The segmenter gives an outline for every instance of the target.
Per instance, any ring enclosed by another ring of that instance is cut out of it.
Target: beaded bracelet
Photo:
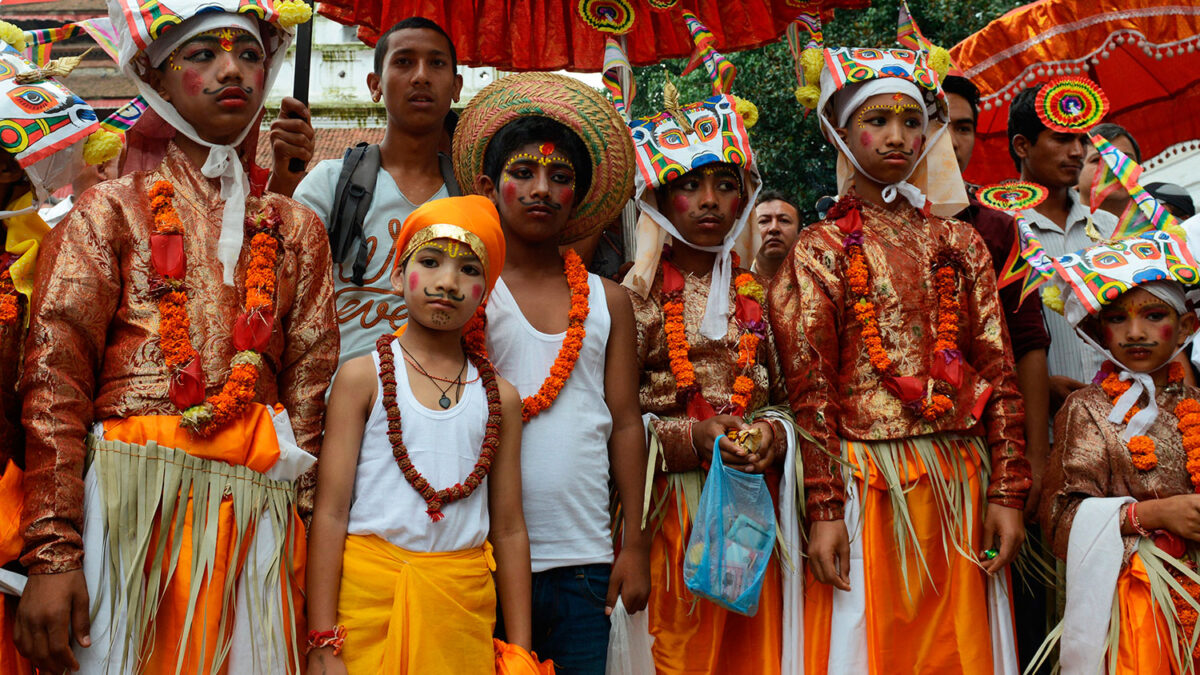
[[[333,647],[333,654],[336,656],[340,654],[347,634],[347,630],[345,626],[340,624],[327,631],[309,631],[308,637],[307,651],[329,647]]]
[[[1137,516],[1136,511],[1137,502],[1132,502],[1128,510],[1129,520],[1133,528],[1137,534],[1143,537],[1150,538],[1152,537],[1152,533],[1146,530],[1141,524]]]

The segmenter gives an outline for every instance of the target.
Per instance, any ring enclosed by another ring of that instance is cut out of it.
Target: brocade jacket
[[[1156,394],[1158,413],[1155,421],[1145,433],[1155,443],[1156,467],[1144,472],[1135,468],[1127,443],[1120,437],[1125,427],[1107,421],[1114,405],[1099,384],[1082,388],[1067,398],[1054,423],[1054,445],[1046,466],[1039,517],[1046,538],[1056,556],[1065,560],[1073,520],[1082,500],[1092,497],[1132,497],[1137,500],[1159,499],[1194,492],[1186,465],[1187,459],[1174,410],[1183,397],[1200,400],[1200,389],[1181,384],[1158,387]],[[1136,549],[1138,535],[1123,536],[1125,547],[1124,562]],[[1146,401],[1144,394],[1138,406],[1143,408]]]
[[[224,286],[217,251],[223,205],[216,180],[206,178],[173,142],[162,164],[154,171],[136,172],[85,191],[70,214],[43,240],[21,385],[24,424],[27,430],[23,563],[34,574],[62,572],[81,568],[84,489],[85,438],[94,421],[142,415],[179,415],[168,396],[169,376],[159,344],[159,304],[151,289],[150,235],[155,225],[147,194],[157,180],[168,180],[175,186],[174,207],[183,225],[191,341],[199,355],[209,397],[218,392],[228,376],[235,351],[231,335],[245,295],[244,273],[250,257],[248,245],[243,248],[235,276],[236,288]],[[339,339],[334,314],[329,243],[321,222],[309,209],[281,195],[269,193],[246,198],[248,218],[273,205],[282,219],[279,231],[282,243],[276,269],[274,328],[267,347],[261,353],[264,364],[253,400],[268,405],[282,403],[288,411],[300,447],[315,455],[319,450],[326,391],[337,364]],[[311,471],[299,481],[301,513],[311,508]]]
[[[662,269],[660,265],[647,298],[629,290],[635,316],[639,381],[639,402],[643,413],[651,413],[661,418],[651,423],[663,447],[668,472],[692,471],[701,468],[701,462],[693,447],[690,431],[693,420],[688,418],[686,405],[678,399],[676,381],[670,366],[662,306]],[[681,270],[684,278],[683,301],[685,331],[696,380],[703,394],[718,414],[727,413],[734,383],[739,373],[736,367],[741,330],[734,315],[736,288],[730,283],[730,311],[727,334],[718,340],[709,339],[699,332],[708,298],[711,273],[697,276]],[[760,341],[754,366],[748,374],[755,386],[746,409],[747,414],[770,405],[783,405],[787,401],[774,340],[767,316],[769,307],[763,304],[766,338]],[[786,437],[777,432],[774,439],[776,455],[781,461],[786,451]],[[748,270],[734,266],[731,276],[734,280]],[[766,289],[767,280],[756,274],[750,273]]]
[[[888,210],[850,195],[843,197],[842,211],[856,202],[861,205],[862,244],[872,283],[869,299],[874,304],[883,346],[893,363],[895,376],[929,379],[936,350],[938,298],[933,281],[934,265],[950,259],[957,271],[958,327],[957,349],[962,353],[962,381],[952,394],[953,409],[929,423],[887,389],[871,362],[860,323],[851,309],[856,299],[848,288],[844,234],[835,220],[836,206],[828,219],[805,228],[771,284],[769,299],[771,320],[796,421],[817,439],[817,444],[802,441],[808,519],[816,522],[844,517],[845,488],[840,464],[841,440],[892,440],[941,433],[983,436],[990,450],[991,473],[987,496],[990,503],[1021,509],[1031,484],[1030,466],[1024,455],[1023,409],[989,253],[976,230],[957,220],[923,215],[902,199]]]

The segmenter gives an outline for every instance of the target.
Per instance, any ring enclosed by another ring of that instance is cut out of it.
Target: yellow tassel
[[[83,159],[87,165],[98,165],[108,161],[119,155],[123,145],[123,140],[121,136],[115,133],[102,129],[95,132],[88,137],[83,149]]]
[[[24,51],[27,46],[27,42],[25,32],[21,29],[13,24],[4,21],[0,21],[0,40],[6,43],[19,51]]]
[[[802,87],[798,87],[795,91],[795,96],[798,102],[803,106],[811,110],[815,110],[819,102],[821,92],[819,87],[814,85],[806,85]]]
[[[934,46],[929,57],[929,64],[938,74],[939,80],[943,80],[948,73],[951,63],[951,59],[949,53],[945,48],[938,46]]]
[[[1052,285],[1045,288],[1042,292],[1042,301],[1045,306],[1058,313],[1063,315],[1065,308],[1065,304],[1061,294],[1061,289]]]
[[[290,28],[296,25],[308,22],[312,16],[312,8],[308,3],[298,0],[285,0],[276,4],[276,9],[279,15],[278,22],[281,27],[286,28]]]
[[[741,97],[733,96],[735,103],[735,109],[737,113],[741,118],[746,129],[750,129],[757,123],[759,116],[759,112],[756,105],[752,102]]]
[[[801,64],[803,71],[805,82],[804,84],[819,87],[819,81],[824,62],[823,50],[816,48],[806,48],[801,55]]]

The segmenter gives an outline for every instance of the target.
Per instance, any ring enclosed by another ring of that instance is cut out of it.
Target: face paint
[[[548,157],[554,153],[555,147],[553,143],[548,142],[539,146],[539,152],[544,156]]]
[[[873,143],[874,139],[873,136],[866,131],[863,131],[860,135],[859,141],[861,146],[866,147],[870,147]]]
[[[923,136],[916,139],[913,144],[913,152],[919,154],[925,140],[924,136]]]
[[[415,272],[410,273],[409,280],[409,290],[414,291],[417,289],[419,281],[419,275]]]
[[[481,299],[483,288],[481,285],[477,284],[472,286],[471,293],[473,299],[477,300]]]
[[[686,214],[690,209],[690,201],[686,195],[678,194],[672,198],[672,206],[676,214]]]
[[[189,68],[183,72],[182,78],[185,91],[191,96],[199,96],[203,89],[203,79],[201,75],[192,68]]]

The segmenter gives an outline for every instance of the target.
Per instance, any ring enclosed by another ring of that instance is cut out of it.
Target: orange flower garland
[[[1132,437],[1127,444],[1134,466],[1140,471],[1149,471],[1157,466],[1156,446],[1152,438],[1143,435]],[[1122,380],[1111,364],[1106,362],[1103,367],[1103,371],[1108,373],[1101,382],[1102,389],[1114,404],[1132,385],[1131,381]],[[1184,373],[1182,365],[1173,361],[1168,367],[1168,384],[1177,384],[1182,382]],[[1125,415],[1123,422],[1126,423],[1141,409],[1135,404]],[[1178,405],[1176,414],[1183,424]],[[1179,404],[1183,406],[1190,401],[1186,399]],[[1195,400],[1189,403],[1196,404]]]
[[[1187,459],[1186,466],[1190,479],[1195,491],[1200,493],[1200,403],[1193,399],[1184,398],[1176,406],[1174,412],[1178,420],[1177,426],[1182,436],[1182,443]]]
[[[14,286],[11,276],[11,271],[6,267],[0,274],[0,326],[10,326],[16,323],[20,313],[19,295]]]
[[[1198,617],[1196,610],[1172,587],[1171,593],[1176,615],[1179,620],[1179,624],[1182,629],[1180,636],[1180,640],[1185,646],[1189,645],[1197,623]],[[1172,576],[1193,600],[1200,599],[1200,586],[1172,566],[1168,570]],[[1193,661],[1200,660],[1200,644],[1196,644],[1191,653]],[[1191,561],[1184,560],[1185,564]]]
[[[663,300],[662,307],[670,367],[676,382],[678,400],[688,406],[688,416],[704,419],[716,412],[704,397],[695,379],[695,369],[690,360],[690,345],[687,340],[683,312],[683,290],[684,282],[682,274],[670,261],[670,249],[666,248],[661,263],[663,274]],[[765,290],[752,274],[742,272],[734,279],[735,293],[734,317],[743,332],[738,339],[737,372],[730,400],[733,415],[743,415],[750,404],[755,384],[750,374],[755,366],[759,344],[766,334],[766,326],[762,309],[765,302]]]
[[[588,273],[579,256],[573,249],[568,249],[564,255],[564,267],[571,294],[571,305],[568,317],[568,326],[563,343],[546,379],[536,393],[523,399],[522,421],[527,422],[551,406],[571,375],[578,359],[586,333],[584,325],[589,313],[589,294]]]
[[[159,180],[151,189],[149,196],[154,218],[154,231],[151,237],[151,262],[157,276],[152,285],[160,293],[159,306],[160,317],[159,344],[171,377],[169,392],[172,403],[182,411],[181,425],[201,436],[207,436],[239,416],[253,399],[262,366],[261,352],[269,342],[274,324],[273,305],[279,244],[277,232],[280,217],[272,210],[245,221],[250,233],[250,260],[245,273],[245,295],[242,312],[237,318],[233,333],[234,346],[238,350],[231,362],[231,373],[218,394],[205,399],[205,378],[199,363],[199,355],[191,341],[187,304],[190,298],[183,282],[186,272],[186,256],[183,244],[183,227],[172,203],[174,188],[170,182]]]
[[[901,401],[918,412],[925,420],[932,422],[953,409],[954,400],[946,394],[959,384],[961,355],[957,347],[959,332],[959,307],[957,270],[950,261],[942,261],[935,265],[933,282],[938,301],[933,376],[927,382],[925,395],[907,394],[913,399]],[[896,378],[894,364],[884,347],[875,304],[868,299],[871,291],[871,277],[862,242],[861,205],[852,197],[844,197],[828,217],[837,219],[838,226],[846,235],[842,245],[847,257],[845,279],[854,301],[850,308],[861,329],[861,335],[870,363],[878,375],[886,382],[895,384],[894,393],[903,390],[898,381],[915,378]]]

